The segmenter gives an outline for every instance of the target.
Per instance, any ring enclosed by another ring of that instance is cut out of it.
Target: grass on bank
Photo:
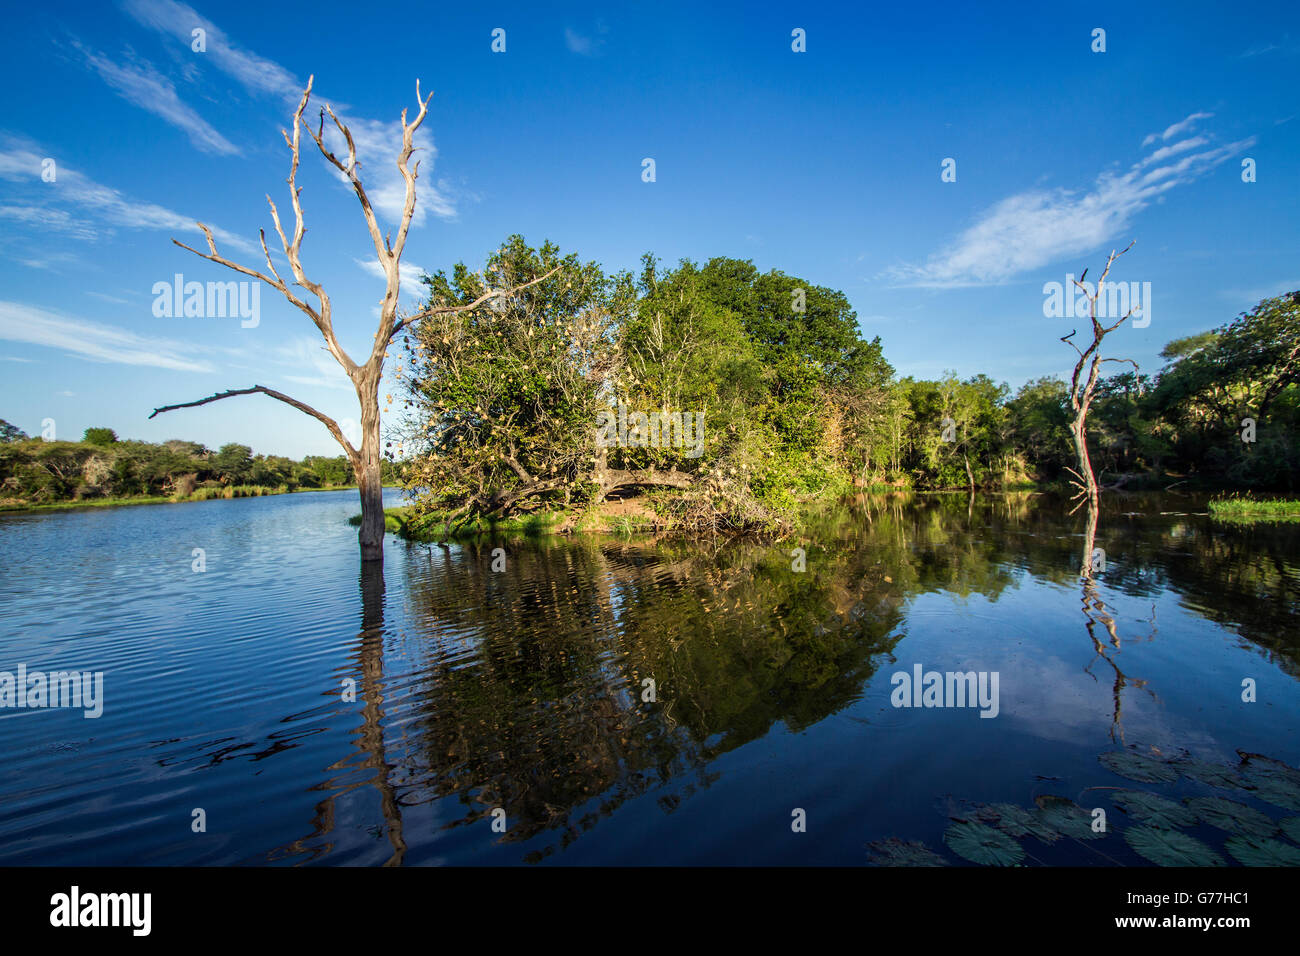
[[[473,518],[458,529],[453,538],[471,538],[482,535],[541,535],[555,532],[567,516],[558,512],[544,512],[531,515],[501,519]],[[435,541],[443,539],[447,516],[442,513],[417,514],[412,506],[401,506],[385,509],[385,531],[411,540],[420,541]],[[362,515],[355,515],[348,520],[352,526],[360,526]]]
[[[1269,500],[1257,500],[1235,496],[1228,498],[1209,502],[1208,509],[1213,520],[1244,525],[1263,523],[1293,523],[1300,522],[1300,500],[1273,499]]]
[[[141,505],[196,502],[201,501],[329,491],[356,490],[356,485],[291,489],[286,486],[239,485],[216,488],[200,488],[188,496],[136,496],[116,498],[96,498],[38,503],[27,502],[19,499],[0,500],[0,512],[24,512]]]

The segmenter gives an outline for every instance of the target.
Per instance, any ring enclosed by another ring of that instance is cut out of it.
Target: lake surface
[[[102,671],[103,715],[87,720],[79,709],[0,709],[0,864],[636,864],[867,864],[870,844],[893,838],[921,843],[953,864],[966,862],[944,842],[954,821],[989,820],[988,804],[1036,808],[1058,796],[1107,814],[1102,838],[1018,839],[1028,864],[1147,865],[1122,834],[1138,822],[1112,800],[1122,787],[1182,799],[1231,798],[1277,821],[1296,814],[1286,795],[1187,771],[1189,757],[1236,768],[1239,751],[1300,763],[1300,526],[1215,527],[1193,496],[1112,496],[1103,502],[1096,542],[1106,555],[1086,604],[1079,576],[1084,521],[1054,497],[946,495],[863,499],[829,511],[806,536],[777,543],[598,538],[414,546],[389,536],[382,574],[359,573],[354,491],[0,517],[0,671]],[[998,676],[996,707],[894,707],[895,677],[921,670]],[[1119,775],[1099,756],[1137,752],[1172,772],[1150,783]],[[1225,828],[1202,821],[1183,829],[1227,859]],[[494,547],[504,547],[505,570],[493,571]]]

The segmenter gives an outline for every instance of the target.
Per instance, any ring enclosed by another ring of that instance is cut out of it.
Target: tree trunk
[[[378,372],[371,373],[369,369],[362,375],[357,390],[362,408],[362,440],[358,462],[354,463],[361,501],[362,517],[359,533],[359,542],[362,561],[382,561],[385,524],[380,449],[381,440],[377,390]]]
[[[1083,407],[1071,424],[1071,432],[1075,449],[1077,461],[1079,465],[1079,474],[1085,483],[1085,493],[1091,506],[1095,508],[1098,501],[1098,488],[1087,447],[1086,426],[1087,407]]]
[[[362,561],[383,561],[383,541],[385,530],[385,520],[382,496],[383,489],[379,461],[371,462],[363,462],[361,470],[357,474],[362,510],[362,519],[359,534],[359,541]]]

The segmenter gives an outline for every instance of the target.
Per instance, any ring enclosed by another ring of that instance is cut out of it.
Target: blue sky
[[[321,425],[261,395],[146,418],[154,407],[259,383],[286,392],[341,420],[357,417],[355,397],[307,318],[263,286],[259,325],[245,329],[238,318],[155,317],[154,283],[240,279],[170,243],[204,244],[194,219],[212,226],[223,254],[258,267],[257,229],[271,229],[266,193],[287,212],[287,150],[280,137],[307,76],[357,133],[363,175],[383,221],[393,223],[399,111],[414,104],[416,78],[436,93],[421,134],[420,207],[404,259],[404,279],[463,260],[476,265],[511,232],[536,245],[548,238],[610,269],[633,268],[648,249],[667,261],[734,255],[843,291],[900,374],[987,373],[1014,386],[1043,374],[1065,374],[1073,354],[1057,338],[1079,323],[1043,317],[1043,284],[1102,265],[1107,251],[1137,239],[1113,278],[1152,284],[1150,325],[1116,332],[1111,350],[1154,372],[1166,341],[1221,324],[1266,296],[1300,288],[1300,10],[1294,2],[1248,3],[921,5],[696,4],[476,5],[199,2],[127,1],[10,7],[0,45],[0,80],[9,92],[0,120],[0,416],[35,435],[52,418],[62,439],[105,424],[124,437],[246,443],[267,454],[339,453]],[[331,293],[341,342],[356,358],[368,350],[383,289],[356,200],[303,138],[304,268]],[[806,53],[791,51],[793,28],[806,30]],[[956,182],[941,182],[943,159],[956,159]],[[493,29],[506,30],[506,52],[491,52]],[[656,182],[642,182],[643,158],[655,158]],[[206,30],[206,51],[192,51],[192,29]],[[1241,162],[1254,159],[1257,181],[1243,183]],[[1106,52],[1092,52],[1094,28],[1105,29]],[[42,181],[42,160],[54,159],[55,181]]]

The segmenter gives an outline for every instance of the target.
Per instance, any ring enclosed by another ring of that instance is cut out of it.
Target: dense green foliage
[[[428,278],[431,305],[467,306],[492,289],[511,288],[555,268],[547,280],[472,309],[434,316],[407,332],[403,376],[408,414],[397,448],[414,463],[406,482],[429,512],[504,516],[644,492],[690,526],[767,527],[783,524],[798,504],[858,487],[1001,488],[1061,480],[1072,462],[1067,385],[1057,378],[1038,378],[1014,392],[982,374],[963,379],[950,372],[936,382],[896,377],[877,338],[866,340],[844,294],[777,271],[762,273],[749,261],[719,258],[667,268],[647,254],[640,275],[608,274],[549,243],[535,250],[513,235],[477,274],[463,264]],[[1300,300],[1269,299],[1226,326],[1169,344],[1156,376],[1127,372],[1100,381],[1088,426],[1102,483],[1168,476],[1250,487],[1290,488],[1300,460]],[[656,423],[638,432],[635,412],[702,414],[705,434],[697,446]],[[630,427],[611,445],[601,427],[616,415]],[[1256,420],[1255,442],[1243,441],[1243,417]]]
[[[0,502],[20,505],[155,496],[182,498],[233,497],[287,491],[347,486],[353,483],[352,468],[345,457],[310,456],[296,462],[282,456],[253,455],[250,447],[231,443],[214,452],[195,442],[172,440],[160,444],[118,440],[110,428],[88,428],[82,442],[30,440],[15,428],[10,432],[0,427],[0,433],[13,436],[0,442]]]

